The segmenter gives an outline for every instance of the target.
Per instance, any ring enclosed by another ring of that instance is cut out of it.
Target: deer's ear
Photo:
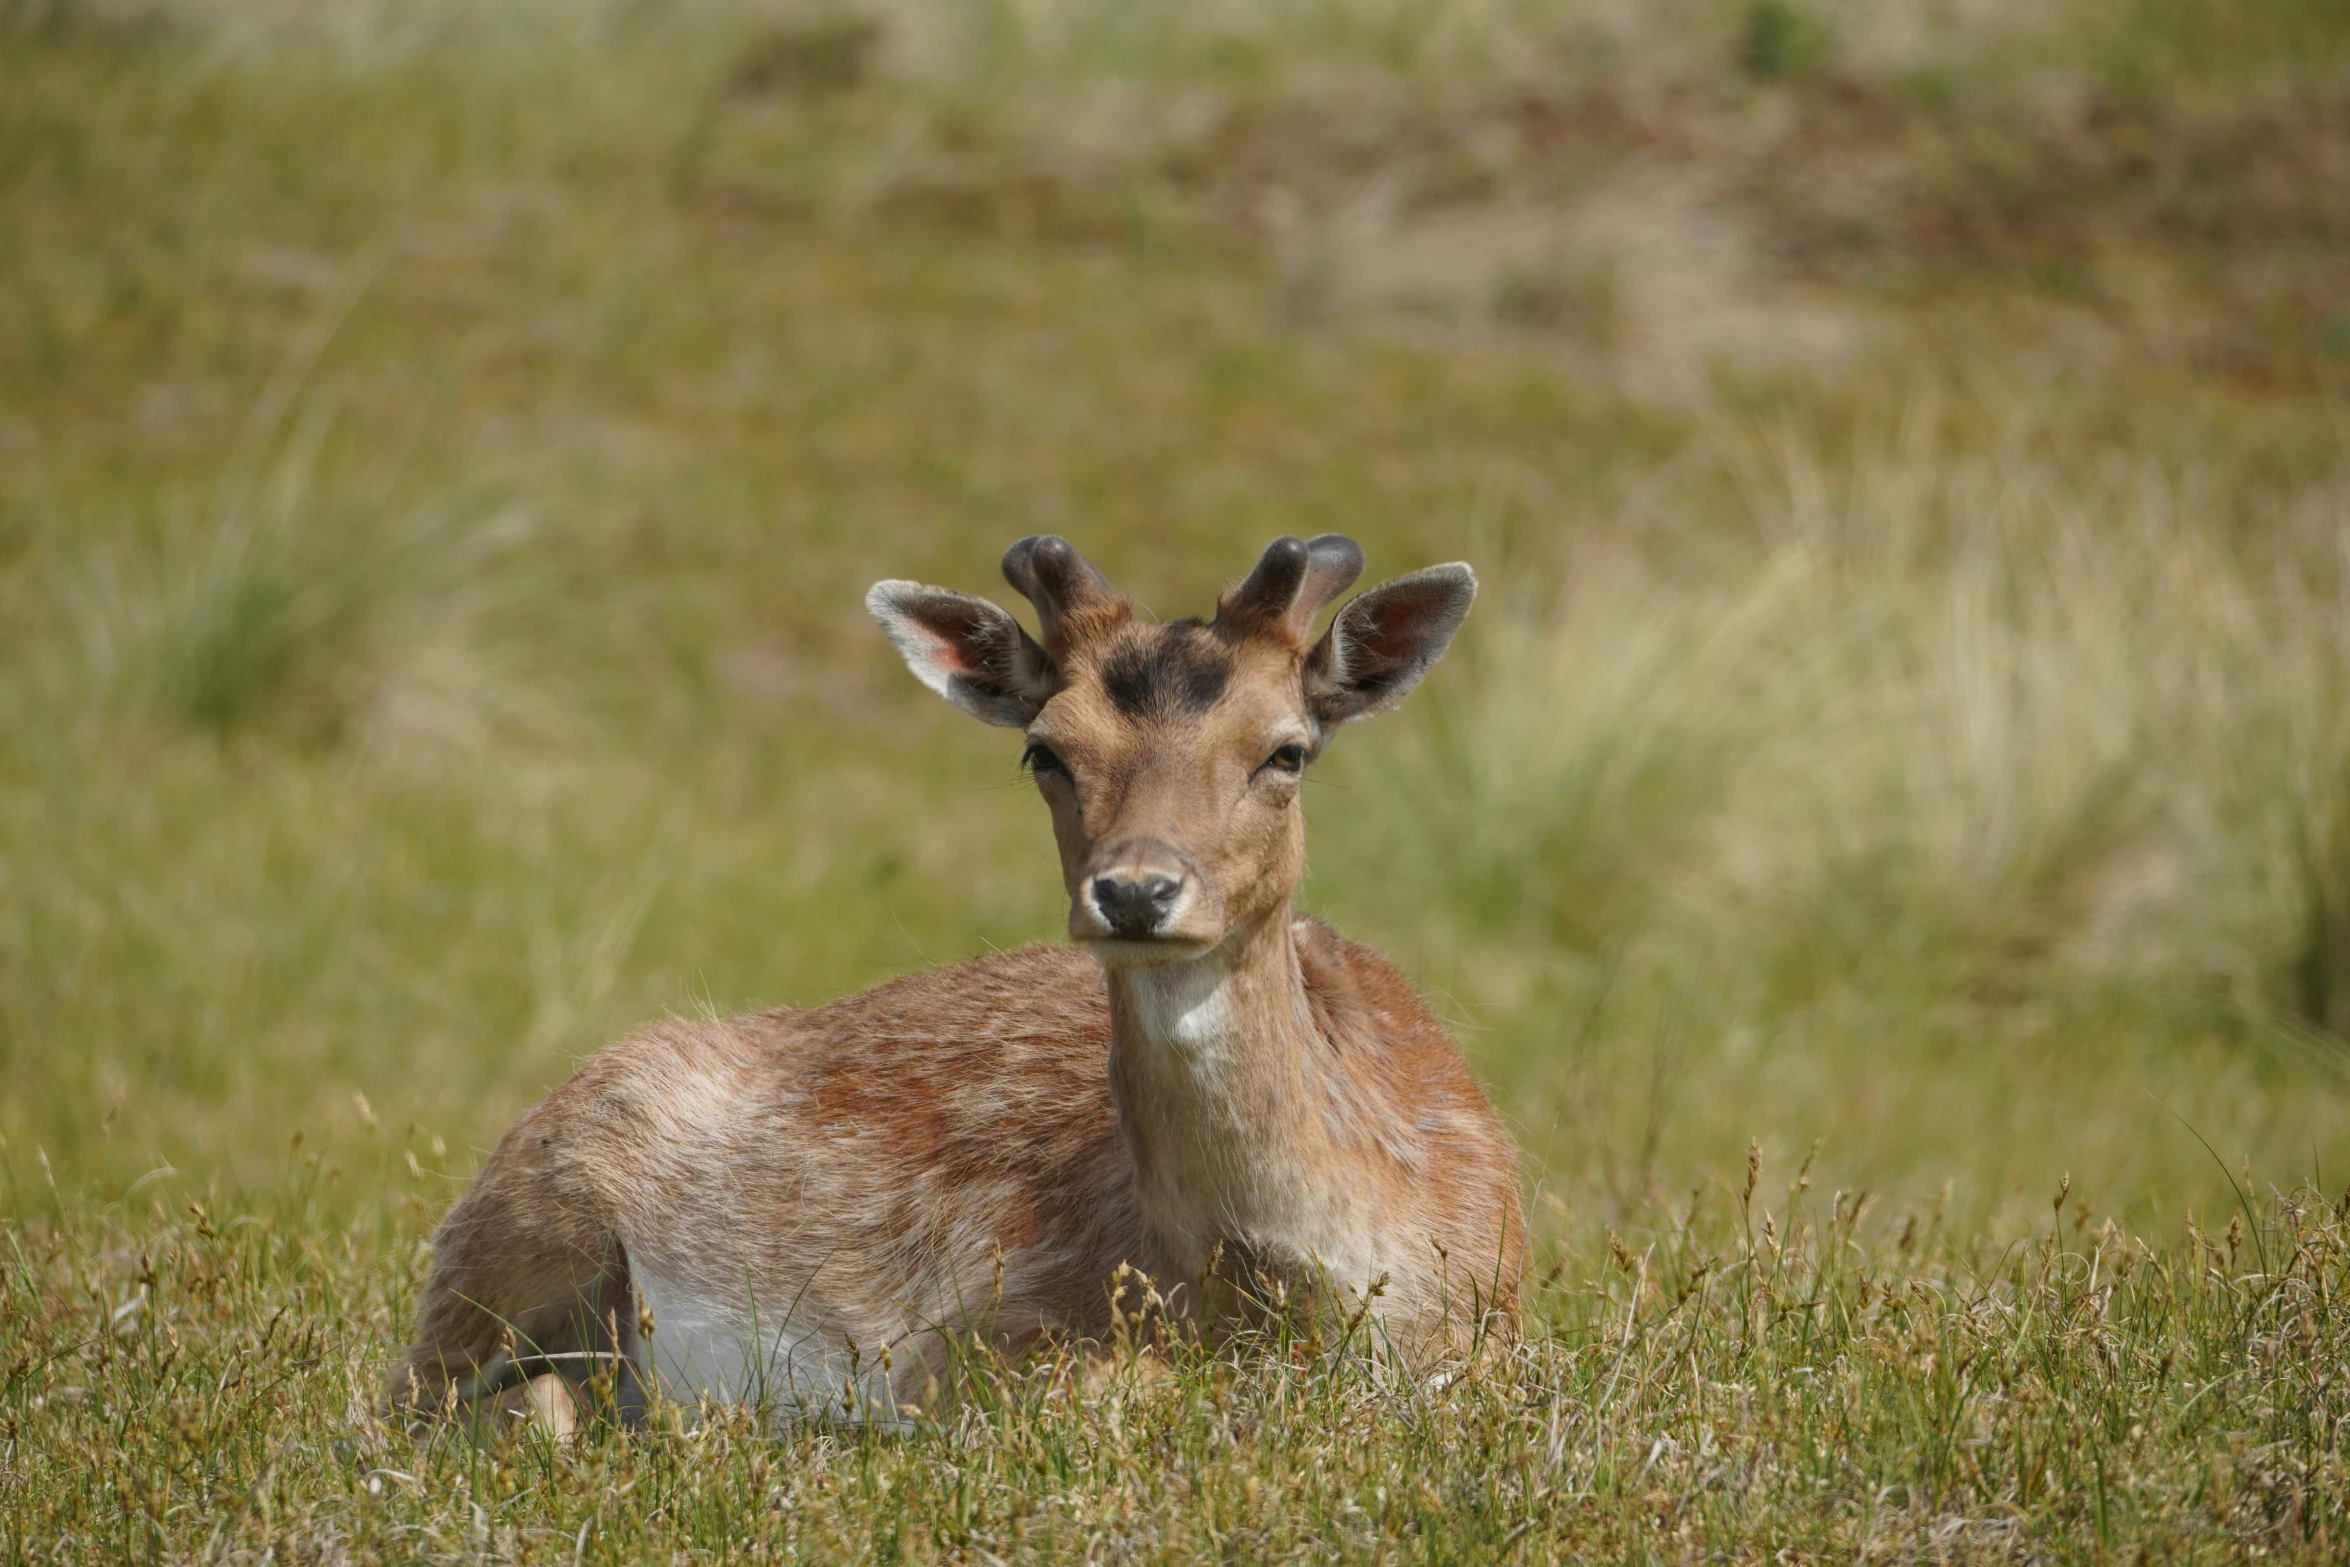
[[[1441,657],[1469,611],[1476,592],[1476,579],[1468,565],[1457,563],[1432,567],[1396,578],[1351,600],[1307,656],[1304,668],[1306,705],[1323,729],[1381,712],[1397,704]]]
[[[1058,687],[1051,659],[1010,614],[986,599],[901,580],[876,583],[867,596],[866,605],[919,681],[972,715],[997,726],[1022,727],[1031,722]]]

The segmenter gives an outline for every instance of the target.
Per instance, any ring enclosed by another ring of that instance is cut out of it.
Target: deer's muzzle
[[[1196,866],[1185,856],[1160,840],[1129,839],[1096,856],[1079,883],[1071,908],[1070,933],[1074,939],[1093,943],[1212,944],[1221,934],[1215,898]]]

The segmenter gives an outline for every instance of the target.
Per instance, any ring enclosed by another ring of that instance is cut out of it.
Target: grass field
[[[2338,1560],[2350,1547],[2350,1233],[2350,200],[2350,18],[2328,0],[2120,0],[2104,6],[1449,0],[811,5],[0,0],[0,1549],[11,1560],[1382,1559]],[[1444,1013],[1524,1146],[1537,1233],[1529,1340],[1424,1386],[1286,1344],[1135,1369],[976,1366],[970,1397],[906,1436],[707,1425],[551,1448],[395,1435],[371,1418],[441,1211],[512,1116],[596,1045],[651,1015],[821,1001],[889,975],[1058,932],[1058,866],[1009,744],[920,692],[860,608],[885,575],[988,591],[1012,537],[1063,531],[1154,613],[1195,612],[1278,532],[1354,534],[1377,575],[1467,557],[1486,586],[1461,644],[1413,701],[1316,764],[1308,906],[1402,962]]]

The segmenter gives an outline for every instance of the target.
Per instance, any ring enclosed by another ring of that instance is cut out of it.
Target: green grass
[[[1308,5],[412,6],[329,2],[277,11],[0,4],[0,1543],[9,1558],[642,1560],[656,1555],[1697,1558],[2334,1558],[2344,1547],[2340,1184],[2350,1172],[2350,440],[2341,415],[2343,30],[2325,6],[2156,5],[2077,15],[1811,6],[1761,70],[1755,6]],[[575,1451],[396,1436],[369,1415],[441,1210],[512,1116],[595,1046],[649,1015],[820,1001],[901,971],[1057,933],[1060,895],[1048,830],[1004,743],[906,680],[859,606],[884,575],[989,590],[1006,541],[1061,530],[1157,613],[1196,611],[1276,533],[1352,532],[1379,573],[1466,556],[1486,586],[1459,648],[1403,712],[1345,737],[1313,774],[1309,905],[1398,958],[1443,1011],[1525,1147],[1538,1239],[1530,1341],[1420,1387],[1356,1359],[1177,1350],[1161,1374],[983,1367],[968,1398],[908,1436],[665,1431]]]

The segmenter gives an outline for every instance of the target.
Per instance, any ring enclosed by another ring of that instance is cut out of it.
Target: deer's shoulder
[[[1486,1104],[1448,1030],[1423,1000],[1421,992],[1397,966],[1369,945],[1347,938],[1319,919],[1300,916],[1292,929],[1306,991],[1324,1037],[1358,1066],[1417,1096],[1434,1090],[1460,1099],[1463,1105],[1482,1111]]]
[[[1293,936],[1306,991],[1319,1016],[1338,1033],[1380,1040],[1395,1049],[1430,1048],[1452,1049],[1447,1034],[1406,975],[1374,948],[1346,937],[1318,918],[1300,915],[1293,923]]]

